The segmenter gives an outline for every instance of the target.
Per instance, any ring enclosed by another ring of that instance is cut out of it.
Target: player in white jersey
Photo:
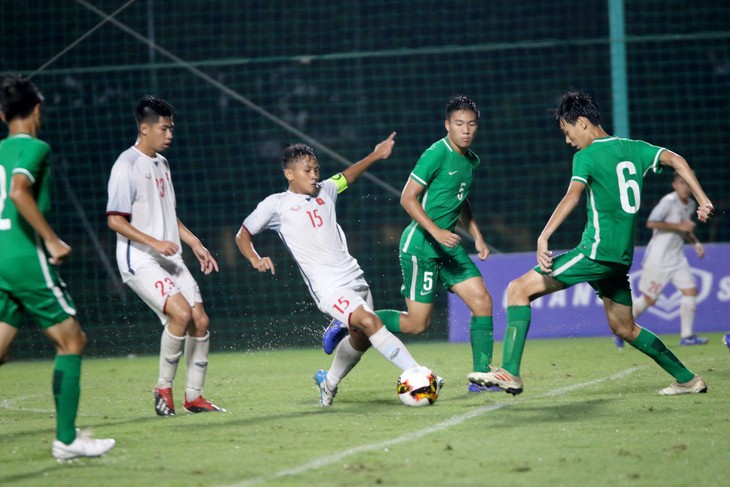
[[[217,262],[194,234],[183,225],[176,215],[175,195],[168,160],[159,154],[170,147],[173,136],[174,108],[164,100],[148,96],[138,101],[135,112],[138,128],[138,138],[135,144],[120,155],[112,168],[108,186],[109,197],[106,211],[109,228],[117,232],[117,262],[123,280],[158,316],[164,327],[161,339],[159,378],[154,391],[155,412],[161,416],[175,416],[172,388],[179,360],[184,348],[187,371],[184,406],[185,411],[193,413],[223,410],[202,397],[202,393],[208,362],[209,338],[209,320],[204,308],[198,285],[183,261],[181,240],[190,246],[198,260],[202,271],[205,275],[218,270]]]
[[[321,369],[315,373],[315,379],[320,391],[320,403],[324,408],[331,405],[341,381],[357,363],[371,345],[402,371],[418,365],[401,341],[385,328],[374,312],[371,291],[356,260],[349,254],[345,235],[337,222],[335,205],[339,195],[376,161],[390,157],[393,148],[395,132],[378,144],[370,155],[323,182],[319,182],[319,164],[313,149],[305,144],[294,144],[287,147],[282,154],[283,173],[289,183],[288,191],[267,196],[245,220],[236,236],[236,243],[241,252],[259,272],[276,272],[271,257],[261,257],[253,246],[251,237],[267,229],[276,231],[294,258],[314,300],[320,310],[349,326],[350,340],[342,340],[337,346],[331,368],[327,371]]]
[[[679,175],[675,173],[672,184],[673,192],[664,196],[651,212],[646,226],[654,231],[647,246],[642,264],[642,271],[639,286],[642,296],[633,302],[633,318],[638,318],[645,310],[656,302],[666,284],[671,282],[682,295],[680,306],[681,345],[685,346],[706,344],[709,340],[694,334],[694,322],[696,307],[697,287],[684,251],[685,241],[693,244],[696,255],[701,259],[704,255],[704,248],[693,232],[695,224],[691,219],[698,205],[690,198],[691,192],[689,186]],[[618,338],[616,344],[620,347],[624,344]]]

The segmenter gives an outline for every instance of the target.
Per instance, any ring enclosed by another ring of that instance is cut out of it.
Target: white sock
[[[192,401],[201,396],[206,374],[208,362],[208,355],[210,343],[209,339],[210,335],[208,331],[204,337],[194,337],[186,334],[185,349],[185,357],[187,377],[185,396],[187,401]]]
[[[399,339],[383,326],[379,331],[372,335],[369,339],[373,347],[392,363],[402,371],[410,368],[418,366],[417,362],[412,357],[400,339]]]
[[[336,389],[341,380],[351,371],[360,360],[365,352],[358,351],[351,345],[349,337],[345,337],[338,345],[335,350],[335,355],[331,366],[327,374],[327,387],[331,390]]]
[[[634,319],[638,318],[649,306],[649,305],[645,298],[642,296],[637,299],[633,301],[632,311]]]
[[[681,299],[680,306],[681,337],[686,338],[694,334],[693,327],[696,309],[696,296],[687,296],[683,295]]]
[[[185,337],[178,337],[171,334],[165,325],[161,338],[159,365],[159,375],[157,385],[158,388],[167,388],[172,387],[179,361],[180,356],[182,355]]]

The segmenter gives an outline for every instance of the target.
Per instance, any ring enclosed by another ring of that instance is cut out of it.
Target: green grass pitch
[[[730,484],[730,354],[718,334],[710,334],[711,342],[707,346],[679,347],[676,334],[662,337],[678,356],[709,383],[709,394],[663,397],[655,393],[672,381],[658,366],[629,346],[619,353],[610,338],[528,340],[522,371],[526,392],[516,397],[503,393],[468,394],[466,378],[472,360],[468,344],[416,343],[409,347],[415,358],[446,378],[446,386],[435,406],[411,409],[401,404],[395,392],[398,371],[372,349],[343,382],[332,409],[319,408],[312,375],[317,368],[327,368],[332,358],[319,350],[284,350],[211,354],[205,396],[229,412],[189,415],[182,411],[184,367],[179,371],[175,392],[178,417],[160,418],[154,414],[151,391],[157,374],[157,357],[86,359],[83,366],[82,393],[78,426],[92,428],[97,437],[115,437],[118,446],[104,457],[59,464],[49,454],[54,427],[50,361],[11,362],[0,368],[0,486],[126,486],[153,485],[246,486],[409,486],[413,485],[456,486],[717,486]],[[500,363],[501,343],[495,344],[495,363]]]

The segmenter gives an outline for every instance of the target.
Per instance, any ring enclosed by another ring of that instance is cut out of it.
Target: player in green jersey
[[[478,128],[479,112],[474,101],[460,94],[447,102],[445,113],[446,136],[433,144],[421,155],[402,192],[401,204],[413,221],[404,230],[400,243],[400,259],[403,281],[401,292],[405,299],[407,311],[383,310],[375,312],[390,331],[419,335],[429,327],[435,296],[435,286],[439,283],[460,297],[471,311],[470,331],[474,371],[487,372],[491,361],[493,345],[492,300],[479,270],[460,243],[462,238],[455,232],[456,223],[460,223],[474,239],[476,251],[480,260],[486,260],[489,251],[467,199],[473,184],[475,172],[480,163],[478,156],[470,149]],[[480,392],[488,389],[476,384],[469,384],[469,391]]]
[[[600,125],[600,112],[591,97],[581,92],[565,93],[554,115],[567,142],[578,150],[574,157],[571,181],[566,194],[556,208],[537,241],[537,266],[511,283],[508,288],[508,307],[502,367],[486,373],[469,373],[469,381],[485,386],[497,386],[514,395],[521,393],[523,388],[519,370],[526,337],[531,319],[530,301],[582,282],[589,282],[603,302],[610,329],[615,335],[650,357],[677,381],[658,392],[665,395],[707,392],[707,383],[684,366],[656,335],[635,323],[632,312],[632,297],[628,277],[633,255],[636,220],[641,201],[643,178],[649,171],[660,172],[662,166],[671,167],[686,181],[698,203],[698,219],[704,223],[713,215],[714,209],[686,160],[676,153],[641,141],[609,136]],[[588,218],[579,247],[554,258],[547,241],[577,205],[582,191],[586,191]]]
[[[76,312],[74,304],[56,270],[55,266],[65,262],[72,249],[58,237],[44,216],[50,208],[50,194],[49,145],[37,138],[41,123],[41,109],[43,98],[36,86],[28,79],[12,76],[4,79],[0,91],[0,116],[9,129],[8,137],[0,142],[0,263],[0,365],[4,360],[21,324],[21,316],[25,312],[39,324],[56,349],[53,376],[53,391],[56,408],[56,437],[52,445],[52,455],[60,461],[81,457],[99,456],[111,449],[115,443],[113,439],[92,439],[85,433],[78,432],[75,425],[80,392],[81,353],[86,343],[86,337],[75,317]]]

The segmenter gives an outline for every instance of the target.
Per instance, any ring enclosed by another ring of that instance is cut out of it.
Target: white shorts
[[[332,292],[324,299],[319,302],[319,309],[336,319],[346,324],[350,325],[350,316],[356,309],[362,306],[368,311],[372,313],[374,305],[371,291],[367,282],[362,279],[354,280],[352,285],[338,289]]]
[[[165,305],[169,296],[181,293],[192,308],[197,303],[202,303],[202,297],[197,283],[185,265],[172,262],[164,267],[155,262],[150,262],[137,269],[134,274],[126,283],[158,316],[163,326],[167,324],[169,319],[165,312]]]
[[[667,283],[671,282],[676,288],[680,290],[696,288],[696,282],[686,261],[683,265],[670,269],[659,269],[643,268],[639,283],[639,289],[641,293],[647,296],[654,301],[658,299]]]

